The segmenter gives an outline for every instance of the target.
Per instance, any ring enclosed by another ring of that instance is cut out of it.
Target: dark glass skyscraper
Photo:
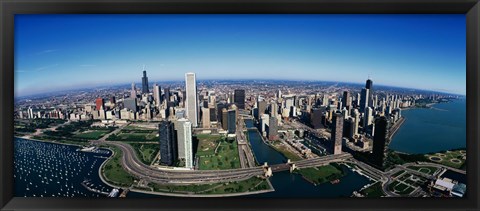
[[[385,150],[388,134],[388,126],[389,122],[385,116],[381,116],[383,117],[377,117],[375,120],[375,125],[373,143],[372,158],[373,164],[380,168],[383,168],[383,164],[385,156]]]
[[[351,105],[352,102],[351,101],[350,93],[348,91],[344,91],[343,93],[342,102],[342,106],[346,108],[348,109],[346,110],[350,110],[352,108]]]
[[[166,100],[164,101],[168,102],[170,101],[170,89],[171,88],[168,87],[164,88],[164,99],[162,100]],[[184,99],[186,96],[187,95],[184,95]]]
[[[145,70],[143,71],[142,84],[142,93],[149,93],[148,80],[147,74]]]
[[[333,114],[333,125],[331,139],[332,149],[332,153],[335,154],[340,154],[342,151],[342,145],[343,129],[343,125],[344,119],[342,114],[337,112]]]
[[[228,120],[227,126],[229,135],[230,134],[234,134],[236,131],[236,111],[235,109],[232,109],[228,110]]]
[[[372,80],[368,79],[366,82],[366,88],[368,89],[372,89],[373,84]]]
[[[177,156],[177,148],[176,133],[174,129],[174,125],[172,122],[166,121],[161,121],[159,125],[159,137],[160,153],[161,159],[160,164],[165,165],[171,166],[175,163]]]
[[[234,102],[240,110],[241,109],[245,109],[245,90],[234,90]]]

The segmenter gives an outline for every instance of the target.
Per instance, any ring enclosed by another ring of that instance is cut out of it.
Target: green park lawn
[[[225,140],[222,136],[197,136],[199,143],[197,148],[197,152],[196,156],[199,157],[198,169],[203,170],[212,170],[229,169],[240,168],[240,158],[239,158],[237,142],[235,141],[229,141]]]
[[[159,150],[159,145],[157,144],[151,144],[133,143],[129,143],[132,147],[135,150],[136,154],[144,164],[150,165],[156,156]]]
[[[234,193],[254,191],[263,190],[268,190],[269,186],[266,180],[257,177],[253,177],[246,180],[224,183],[205,184],[195,185],[166,185],[162,184],[150,183],[149,186],[153,188],[154,191],[159,192],[180,193],[189,194],[187,193],[204,194],[217,194]]]
[[[380,197],[385,196],[385,194],[382,189],[382,185],[381,182],[377,182],[367,188],[364,189],[360,191],[364,196],[369,197]]]
[[[448,151],[430,154],[425,154],[426,158],[431,162],[439,163],[440,164],[451,167],[461,169],[465,162],[466,161],[462,158],[464,157],[462,151],[464,152],[466,150],[451,150],[453,151]],[[431,159],[429,159],[433,157],[436,157],[442,159],[438,161],[437,160]],[[460,162],[455,162],[458,161]]]
[[[110,132],[106,130],[96,130],[94,131],[88,131],[78,134],[74,135],[73,137],[86,139],[95,140],[99,139],[108,133]]]
[[[320,184],[341,178],[343,176],[343,172],[338,168],[333,165],[329,165],[323,166],[310,168],[298,169],[293,172],[300,174],[306,179],[315,184]]]
[[[123,168],[121,164],[122,151],[118,148],[117,147],[109,146],[109,147],[114,153],[113,157],[111,157],[103,167],[102,170],[104,176],[107,181],[115,185],[121,186],[124,187],[129,187],[134,181],[136,179],[125,170]]]

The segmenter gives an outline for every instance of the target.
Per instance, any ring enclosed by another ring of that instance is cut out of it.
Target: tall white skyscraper
[[[193,168],[193,160],[192,139],[192,125],[190,121],[184,118],[180,118],[175,124],[175,128],[177,132],[177,133],[178,155],[179,159],[185,161],[185,167],[188,168]]]
[[[160,86],[157,86],[159,85],[155,83],[153,87],[153,95],[155,103],[156,106],[160,106],[161,104],[160,99],[161,101],[161,90]]]
[[[187,118],[191,121],[193,127],[197,127],[198,125],[198,102],[197,97],[196,78],[195,73],[187,73],[185,74],[186,92],[186,106],[185,104]]]

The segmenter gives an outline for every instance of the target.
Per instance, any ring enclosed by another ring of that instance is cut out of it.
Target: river
[[[331,197],[350,197],[354,191],[361,189],[363,186],[372,182],[367,178],[351,170],[345,166],[342,166],[347,173],[338,184],[324,183],[316,186],[305,180],[298,174],[292,174],[288,171],[274,173],[270,180],[275,190],[274,192],[254,195],[248,197],[286,197],[291,198],[322,197],[326,198]],[[258,130],[254,129],[249,129],[247,134],[256,158],[261,164],[267,161],[269,165],[282,163],[286,163],[286,158],[281,154],[263,142]],[[253,127],[253,120],[245,120],[248,129],[249,128]]]

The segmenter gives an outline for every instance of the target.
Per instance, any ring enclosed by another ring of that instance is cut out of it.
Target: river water
[[[296,197],[300,198],[315,197],[347,197],[351,196],[353,192],[362,188],[363,186],[372,182],[367,178],[357,173],[352,171],[345,166],[342,166],[347,173],[338,184],[324,183],[316,186],[302,178],[299,174],[292,174],[288,171],[274,173],[270,180],[275,190],[274,192],[254,195],[249,197]],[[257,161],[261,164],[267,161],[269,165],[277,164],[286,162],[286,158],[280,153],[264,143],[257,129],[249,129],[247,134]],[[253,121],[249,119],[245,120],[248,129],[249,128],[253,127]]]

